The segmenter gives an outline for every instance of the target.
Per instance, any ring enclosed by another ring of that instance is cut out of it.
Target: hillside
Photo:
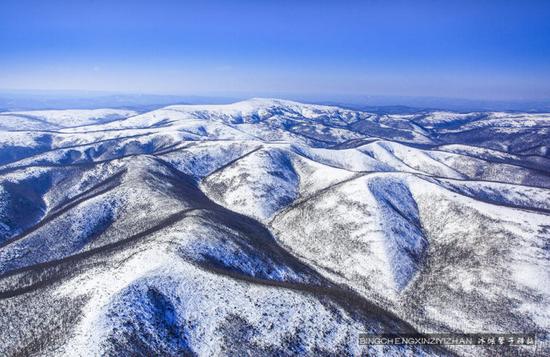
[[[501,347],[359,346],[358,333],[452,332],[534,333],[548,345],[550,322],[550,114],[428,112],[384,115],[333,107],[259,98],[226,105],[174,105],[140,114],[130,110],[61,110],[0,113],[0,327],[0,355],[82,356],[119,355],[222,356],[245,355],[344,355],[505,356],[550,354],[548,347]]]

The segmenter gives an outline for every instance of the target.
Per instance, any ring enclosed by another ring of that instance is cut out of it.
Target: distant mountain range
[[[132,109],[144,112],[175,104],[228,104],[248,98],[250,94],[242,93],[224,94],[182,95],[139,94],[92,91],[13,90],[0,90],[0,111],[42,110],[49,109],[90,109],[117,108]],[[267,96],[273,96],[315,104],[338,106],[354,110],[374,112],[380,114],[392,114],[415,113],[430,111],[453,111],[460,112],[483,111],[533,112],[550,112],[550,100],[490,100],[431,97],[365,95],[318,95],[267,93]]]
[[[111,355],[226,356],[356,356],[360,355],[485,356],[549,355],[550,299],[550,114],[476,111],[464,113],[397,107],[371,111],[262,98],[221,105],[171,105],[147,111],[131,108],[9,111],[0,114],[0,355],[89,356]],[[546,346],[361,346],[358,337],[362,332],[379,333],[534,333]]]

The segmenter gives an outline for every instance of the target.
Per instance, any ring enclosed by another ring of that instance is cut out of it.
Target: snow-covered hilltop
[[[141,114],[127,110],[71,110],[0,113],[0,327],[0,355],[200,355],[449,355],[480,356],[533,354],[548,355],[549,349],[461,347],[359,346],[359,332],[529,332],[544,337],[550,329],[550,114],[429,112],[418,114],[386,115],[273,99],[253,99],[228,105],[175,105]]]

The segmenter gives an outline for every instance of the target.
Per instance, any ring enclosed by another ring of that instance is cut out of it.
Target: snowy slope
[[[550,114],[433,112],[383,115],[330,106],[305,104],[283,100],[257,98],[228,105],[173,105],[145,113],[117,109],[16,112],[0,113],[0,327],[0,355],[79,356],[123,355],[272,356],[302,355],[479,356],[549,355],[547,349],[470,347],[359,346],[359,332],[528,332],[548,341],[550,307],[550,203]]]
[[[0,112],[0,128],[4,130],[39,130],[56,129],[68,127],[75,127],[110,121],[129,117],[138,114],[131,110],[109,109],[95,109],[93,110],[53,110],[20,112]]]

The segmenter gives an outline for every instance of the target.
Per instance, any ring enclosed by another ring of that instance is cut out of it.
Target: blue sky
[[[0,89],[106,90],[111,91],[173,94],[222,95],[247,94],[251,95],[304,94],[328,97],[351,95],[428,96],[507,100],[537,100],[550,98],[550,1],[482,1],[393,1],[389,0],[337,1],[247,1],[178,1],[26,0],[0,0]]]

